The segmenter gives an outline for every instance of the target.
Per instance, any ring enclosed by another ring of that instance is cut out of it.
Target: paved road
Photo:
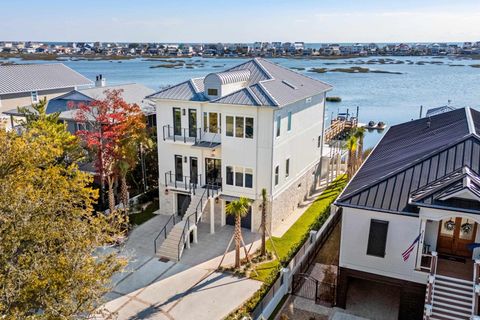
[[[212,235],[208,234],[209,226],[202,223],[199,227],[199,241],[190,250],[186,250],[181,262],[177,263],[169,261],[163,262],[153,255],[153,238],[169,217],[159,215],[143,224],[133,231],[121,252],[129,256],[130,262],[125,271],[112,277],[113,290],[106,296],[107,302],[104,307],[121,319],[195,319],[202,320],[221,319],[237,308],[261,286],[260,282],[245,278],[240,278],[227,274],[214,271],[218,265],[227,244],[233,232],[233,228],[229,226],[221,227],[217,226],[216,233]],[[246,243],[255,241],[254,250],[258,243],[257,236],[246,231],[244,235]],[[225,264],[233,263],[233,252],[229,252],[225,260]]]

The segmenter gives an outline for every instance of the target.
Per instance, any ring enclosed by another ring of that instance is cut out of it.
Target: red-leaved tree
[[[115,211],[115,204],[114,185],[119,171],[119,165],[124,161],[126,156],[133,156],[131,152],[127,153],[124,151],[125,141],[131,141],[130,136],[134,133],[145,129],[145,120],[142,112],[140,108],[137,104],[129,104],[122,98],[121,94],[123,90],[108,90],[104,91],[105,99],[94,100],[87,104],[83,103],[75,104],[71,103],[70,108],[76,109],[75,116],[75,121],[84,125],[84,129],[77,131],[77,135],[81,138],[86,148],[94,154],[95,158],[94,165],[99,176],[102,192],[102,201],[104,204],[104,199],[105,181],[108,186],[108,200],[110,212]],[[129,148],[133,148],[128,144]]]

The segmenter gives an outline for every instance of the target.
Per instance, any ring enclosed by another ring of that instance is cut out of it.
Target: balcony
[[[170,141],[175,143],[179,143],[188,144],[197,147],[213,149],[221,144],[221,128],[216,128],[214,129],[210,128],[210,132],[206,132],[201,128],[182,128],[174,127],[170,125],[164,125],[162,129],[163,139],[165,141]]]
[[[195,194],[197,189],[201,186],[202,180],[202,175],[200,174],[191,177],[189,176],[180,175],[176,174],[170,171],[164,173],[164,179],[165,185],[178,190],[183,190],[193,194]]]

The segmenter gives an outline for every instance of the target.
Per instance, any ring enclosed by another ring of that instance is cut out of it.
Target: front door
[[[189,116],[188,115],[189,128],[189,137],[197,137],[197,111],[194,109],[190,109],[188,110]]]
[[[177,214],[181,217],[183,217],[190,203],[191,198],[189,197],[191,196],[179,193],[177,195]]]
[[[175,158],[175,180],[181,182],[183,181],[183,156],[179,155],[175,155],[174,160]]]
[[[468,245],[474,242],[476,233],[477,224],[471,220],[466,218],[452,218],[450,219],[440,221],[438,240],[437,245],[437,251],[441,253],[464,257],[472,257],[472,251],[468,250]]]
[[[181,109],[179,108],[173,108],[173,130],[174,135],[179,136],[183,135],[182,134],[181,121]]]
[[[221,159],[205,158],[205,162],[206,182],[208,184],[221,184],[222,180],[221,179]]]

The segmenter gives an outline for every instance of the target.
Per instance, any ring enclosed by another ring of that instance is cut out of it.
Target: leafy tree
[[[138,141],[140,132],[145,130],[145,120],[139,106],[135,104],[128,104],[121,96],[122,90],[105,90],[105,99],[94,100],[88,104],[71,105],[70,108],[76,108],[75,120],[86,125],[86,129],[78,131],[77,135],[81,137],[84,143],[85,147],[95,154],[95,166],[100,178],[102,192],[102,196],[106,180],[108,186],[108,201],[110,213],[115,211],[115,203],[114,184],[119,174],[124,178],[132,162],[131,158],[133,153],[134,146],[133,142]]]
[[[28,123],[26,131],[21,135],[0,131],[0,314],[7,319],[74,319],[85,318],[96,310],[103,296],[108,290],[109,278],[123,267],[124,262],[114,254],[98,254],[98,248],[112,241],[118,234],[119,226],[111,221],[121,221],[114,215],[105,216],[96,214],[92,207],[98,196],[98,192],[90,187],[93,178],[87,173],[80,171],[76,163],[70,159],[72,145],[77,139],[66,131],[65,126],[54,122],[52,117],[45,117],[41,112],[39,118]]]
[[[235,229],[234,233],[235,243],[235,268],[239,268],[241,264],[240,257],[240,252],[242,236],[241,229],[241,218],[247,215],[250,207],[250,200],[244,197],[240,197],[240,198],[229,203],[226,207],[226,214],[235,216]]]

